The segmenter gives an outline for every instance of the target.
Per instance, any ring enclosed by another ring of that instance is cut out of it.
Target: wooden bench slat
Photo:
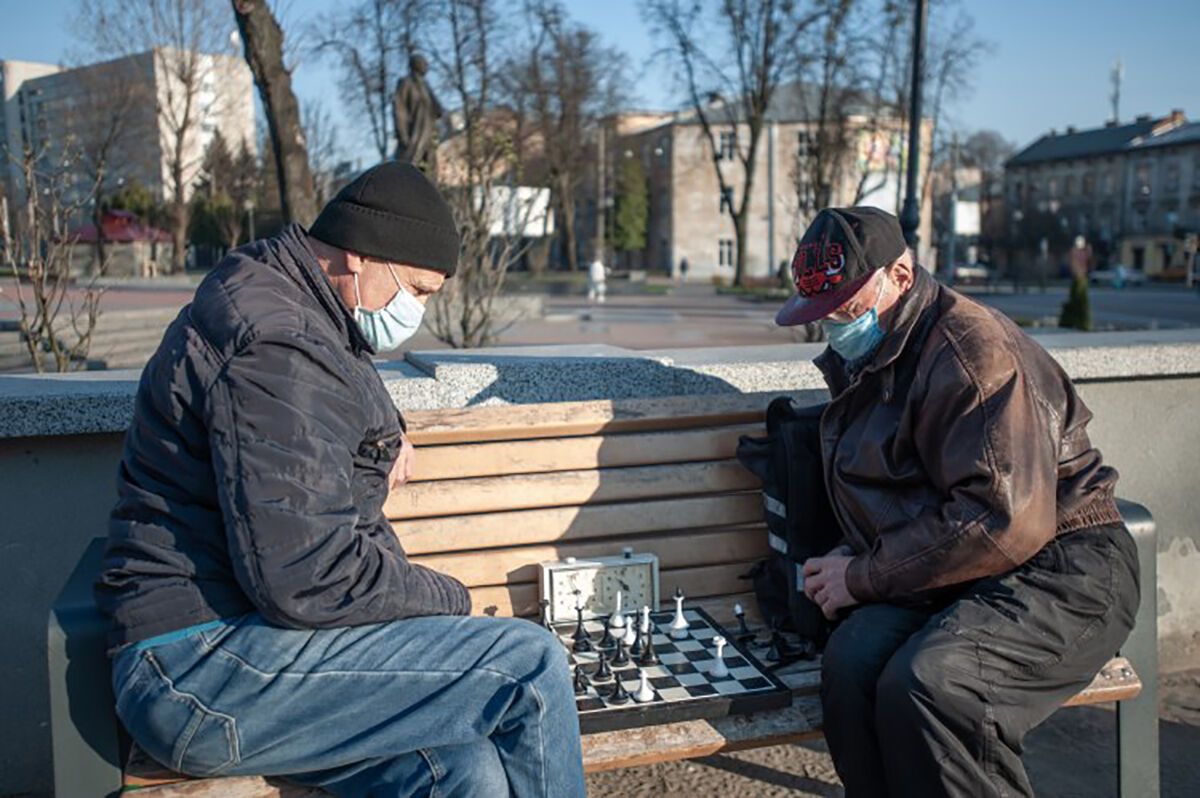
[[[414,472],[410,485],[425,481],[643,465],[694,462],[729,459],[734,456],[738,440],[742,435],[761,436],[766,433],[762,423],[664,432],[634,433],[499,442],[422,446],[417,453]]]
[[[1134,670],[1130,662],[1124,657],[1115,657],[1106,664],[1093,680],[1089,686],[1066,702],[1063,706],[1080,706],[1132,699],[1141,693],[1142,686],[1141,678]]]
[[[670,595],[678,585],[687,595],[697,599],[739,593],[745,590],[750,582],[737,578],[751,569],[751,561],[668,571],[661,572],[662,592]],[[469,588],[475,613],[500,616],[533,617],[538,611],[538,584],[531,583],[503,586]]]
[[[529,405],[506,405],[410,412],[406,416],[410,440],[416,445],[421,445],[593,435],[598,433],[630,432],[722,426],[760,422],[774,393],[718,394],[700,396],[570,402]],[[808,391],[814,403],[820,400],[821,392]]]
[[[559,560],[569,556],[581,558],[620,555],[613,540],[593,541],[489,550],[485,557],[473,552],[414,556],[412,561],[454,577],[469,587],[537,582],[538,576],[537,563]],[[768,551],[767,536],[764,527],[739,527],[739,528],[698,531],[690,530],[645,537],[624,539],[619,543],[632,545],[636,551],[651,551],[658,555],[662,570],[753,560],[765,557]]]
[[[394,520],[465,515],[476,513],[594,504],[695,495],[709,495],[760,488],[760,480],[735,460],[710,462],[643,466],[476,478],[417,483],[392,492],[383,509],[387,517]]]
[[[590,506],[508,511],[467,516],[406,520],[392,525],[407,554],[412,555],[454,552],[597,538],[613,538],[652,532],[761,523],[763,516],[761,493],[744,493]]]

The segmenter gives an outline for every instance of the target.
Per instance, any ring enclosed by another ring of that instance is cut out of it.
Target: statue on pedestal
[[[399,81],[393,99],[393,109],[397,144],[395,160],[410,162],[431,178],[436,180],[437,144],[436,122],[443,114],[443,109],[425,78],[428,71],[428,63],[422,55],[414,54],[410,59],[410,74]]]

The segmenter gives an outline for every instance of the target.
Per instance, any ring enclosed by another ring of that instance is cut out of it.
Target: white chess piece
[[[684,600],[684,596],[681,590],[677,589],[674,598],[676,605],[676,613],[669,628],[669,634],[672,639],[677,640],[682,640],[688,637],[689,624],[684,615],[682,606]]]
[[[624,641],[627,647],[633,646],[637,636],[637,628],[638,624],[632,619],[630,619],[624,633]]]
[[[651,633],[650,610],[649,606],[643,606],[641,613],[641,628],[644,635],[647,635]]]
[[[638,689],[634,692],[634,700],[639,703],[647,703],[653,701],[655,693],[649,682],[649,675],[643,670],[639,670],[640,682]]]
[[[622,609],[622,605],[623,593],[619,589],[616,594],[615,607],[610,620],[610,628],[615,629],[624,629],[626,622]]]
[[[726,639],[722,636],[714,636],[713,643],[716,647],[715,662],[710,671],[710,675],[717,678],[723,678],[729,675],[729,671],[724,661],[724,649],[726,645]]]

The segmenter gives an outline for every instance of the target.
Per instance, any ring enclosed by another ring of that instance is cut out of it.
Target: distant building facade
[[[0,65],[0,101],[2,105],[0,112],[0,190],[13,202],[18,195],[17,190],[22,184],[19,158],[23,149],[25,121],[24,97],[19,93],[24,82],[62,71],[60,66],[48,64],[8,60],[1,60]]]
[[[189,107],[175,67],[182,54],[167,47],[73,69],[6,61],[0,62],[5,100],[4,130],[0,145],[7,149],[10,181],[19,182],[19,167],[12,162],[27,150],[78,174],[81,185],[94,178],[89,160],[115,135],[106,153],[103,188],[107,194],[134,180],[164,202],[172,196],[176,180],[171,170],[177,143],[173,134],[186,113],[192,115],[182,145],[182,183],[189,196],[199,176],[204,155],[217,130],[235,150],[244,140],[253,152],[256,148],[253,77],[241,56],[200,54],[200,84]]]
[[[621,115],[609,119],[610,145],[607,159],[610,176],[619,168],[621,158],[640,158],[648,181],[649,203],[646,249],[636,256],[636,266],[682,278],[680,265],[687,260],[687,281],[732,280],[735,272],[736,244],[734,224],[726,207],[740,203],[746,180],[735,147],[749,137],[748,124],[724,122],[720,110],[713,112],[716,154],[694,113]],[[781,85],[768,112],[757,154],[747,228],[744,275],[761,279],[775,276],[789,263],[797,241],[818,209],[805,158],[812,158],[818,129],[811,117],[805,84]],[[903,199],[905,137],[900,119],[850,108],[846,123],[848,153],[827,191],[830,205],[866,204],[899,214]],[[931,201],[928,195],[922,208],[920,229],[922,263],[930,264]],[[714,157],[723,160],[730,191],[723,195],[713,166]],[[929,164],[930,125],[927,120],[923,132],[922,175]],[[614,179],[606,180],[610,197]]]
[[[1012,157],[1005,165],[1005,197],[1013,261],[1045,259],[1058,263],[1063,260],[1075,236],[1083,236],[1094,254],[1093,266],[1123,264],[1151,275],[1183,266],[1183,235],[1200,231],[1200,124],[1188,122],[1180,110],[1163,117],[1142,116],[1130,123],[1079,131],[1069,127],[1064,135],[1052,131]]]

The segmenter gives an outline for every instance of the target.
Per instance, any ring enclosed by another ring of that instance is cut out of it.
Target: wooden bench
[[[469,587],[476,614],[533,617],[538,609],[537,563],[548,560],[616,554],[625,546],[659,555],[664,597],[677,586],[719,621],[730,624],[735,601],[752,610],[755,602],[742,575],[767,552],[758,481],[732,458],[739,436],[760,433],[768,395],[724,395],[480,408],[408,414],[410,434],[419,451],[413,482],[390,497],[385,509],[411,559],[457,578]],[[593,772],[809,739],[820,735],[819,663],[801,663],[782,675],[796,696],[788,709],[709,721],[694,721],[584,736],[584,769]],[[165,771],[134,748],[121,782],[147,796],[253,796],[302,795],[306,792],[256,777],[192,780]],[[1116,657],[1070,705],[1118,701],[1132,704],[1143,688],[1130,660]],[[59,750],[72,759],[80,748],[59,740],[59,722],[71,723],[70,713],[55,712],[56,779],[60,798],[73,776],[72,762],[58,763]],[[1144,746],[1130,748],[1128,761],[1135,764]],[[1122,744],[1123,782],[1130,768]],[[1130,720],[1123,716],[1123,743]],[[1135,794],[1146,795],[1144,779]]]

